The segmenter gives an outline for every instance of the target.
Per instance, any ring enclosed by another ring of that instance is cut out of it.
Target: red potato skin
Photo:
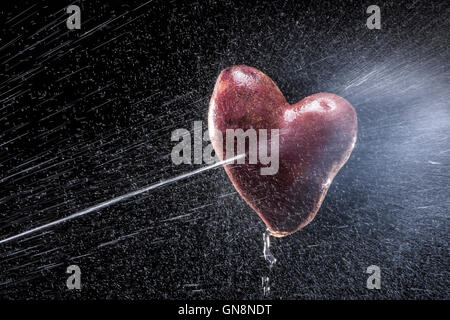
[[[279,129],[279,171],[273,175],[261,175],[259,169],[266,166],[261,164],[248,164],[248,156],[245,164],[224,164],[226,172],[236,189],[242,197],[255,211],[261,218],[274,237],[282,237],[293,233],[304,227],[313,220],[323,201],[333,178],[348,159],[355,145],[357,134],[357,119],[355,111],[349,102],[342,97],[329,93],[319,93],[311,95],[292,105],[288,104],[276,84],[266,75],[257,69],[243,65],[225,68],[217,79],[210,103],[208,118],[208,127],[212,144],[220,160],[224,160],[227,129],[268,129]],[[216,131],[223,133],[223,141],[218,139]]]

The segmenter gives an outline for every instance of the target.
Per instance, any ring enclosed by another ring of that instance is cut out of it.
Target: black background
[[[358,115],[359,127],[358,141],[351,158],[336,177],[314,222],[292,236],[273,240],[273,252],[278,261],[270,275],[272,284],[271,299],[444,299],[449,297],[449,160],[450,149],[449,66],[449,8],[445,1],[340,2],[262,1],[185,1],[119,1],[29,2],[2,4],[0,55],[0,229],[1,239],[74,213],[92,205],[161,180],[202,167],[198,165],[172,165],[170,133],[177,128],[192,129],[193,121],[206,120],[208,103],[218,73],[227,66],[245,64],[256,67],[272,77],[291,104],[315,92],[327,91],[341,95],[352,103]],[[0,297],[11,299],[37,298],[206,299],[262,299],[261,277],[270,273],[262,255],[263,223],[237,194],[221,167],[198,175],[22,239],[0,245]],[[77,292],[66,289],[66,268],[73,263],[82,268],[82,290]],[[81,8],[81,30],[67,30],[65,6],[77,3]],[[382,273],[382,290],[366,290],[367,266],[379,265]],[[366,8],[373,3],[381,6],[382,30],[368,30]]]

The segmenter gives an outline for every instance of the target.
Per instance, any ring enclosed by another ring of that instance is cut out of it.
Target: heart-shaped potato
[[[269,132],[273,129],[278,129],[279,135],[275,137],[270,135],[267,144],[270,152],[271,140],[276,138],[279,144],[278,157],[278,170],[273,174],[262,174],[260,169],[268,166],[259,162],[255,164],[249,164],[249,146],[246,145],[247,160],[244,164],[226,163],[224,167],[231,181],[241,196],[259,215],[274,236],[282,237],[293,233],[302,228],[312,221],[320,207],[334,177],[348,159],[355,145],[357,134],[357,119],[355,111],[349,102],[342,97],[329,93],[318,93],[307,97],[293,105],[288,104],[277,86],[267,75],[252,67],[241,65],[227,68],[219,74],[209,106],[208,124],[211,142],[220,160],[226,159],[226,129],[257,130],[264,129]],[[257,144],[259,155],[261,145]]]

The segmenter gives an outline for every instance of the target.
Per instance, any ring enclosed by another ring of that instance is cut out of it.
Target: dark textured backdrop
[[[191,128],[194,120],[206,120],[209,99],[219,71],[233,64],[250,64],[272,77],[291,104],[314,92],[326,91],[340,94],[354,104],[359,120],[358,143],[351,157],[336,178],[314,222],[290,237],[273,240],[273,251],[278,260],[272,273],[272,298],[292,299],[309,298],[449,298],[449,215],[450,97],[449,8],[446,1],[351,1],[345,2],[260,1],[255,6],[245,1],[199,1],[195,2],[149,1],[107,2],[98,0],[51,3],[29,2],[2,4],[0,44],[0,239],[74,213],[91,205],[201,166],[172,165],[170,133],[177,128]],[[90,298],[262,298],[261,277],[269,273],[262,255],[263,223],[236,193],[222,168],[217,168],[22,239],[0,245],[0,298]],[[67,265],[78,264],[82,272],[82,291],[72,292],[65,287]],[[67,31],[65,5],[80,4],[82,15],[82,30]],[[366,268],[374,263],[382,268],[382,290],[366,290]],[[371,3],[381,6],[383,30],[368,30],[365,10]]]

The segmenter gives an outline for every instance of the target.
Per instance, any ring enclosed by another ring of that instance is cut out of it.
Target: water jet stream
[[[175,182],[192,176],[203,172],[223,165],[224,164],[232,162],[240,158],[245,156],[245,154],[240,154],[240,155],[230,158],[196,170],[165,180],[125,194],[100,203],[87,208],[68,216],[43,225],[23,232],[4,239],[0,240],[0,244],[2,244],[31,234],[48,228],[68,221],[87,214],[104,208],[146,192],[162,187]]]

